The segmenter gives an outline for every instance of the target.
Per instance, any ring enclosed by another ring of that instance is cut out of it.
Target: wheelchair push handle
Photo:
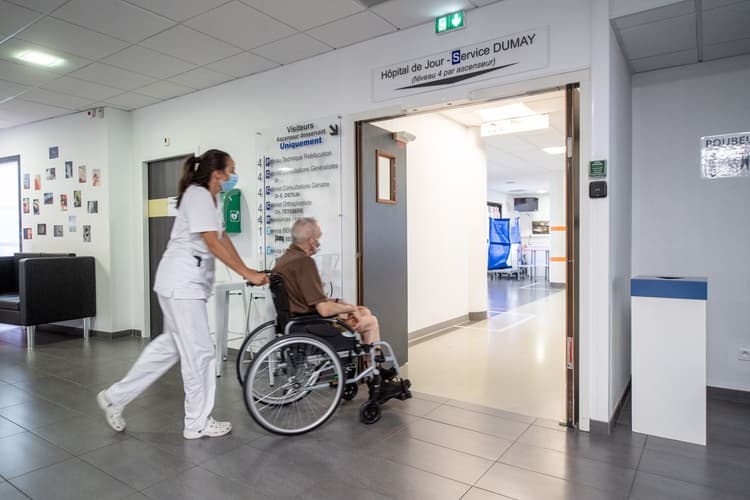
[[[247,287],[263,286],[265,285],[255,285],[252,283],[248,281],[245,281],[245,283]],[[265,269],[263,270],[257,271],[260,273],[264,273],[270,276],[271,272],[271,270]]]

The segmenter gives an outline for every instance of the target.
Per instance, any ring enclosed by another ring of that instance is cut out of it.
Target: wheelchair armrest
[[[334,326],[339,326],[343,328],[349,333],[354,334],[355,332],[348,324],[336,317],[324,317],[319,315],[312,314],[308,315],[304,315],[296,316],[290,319],[285,326],[285,334],[289,334],[290,328],[295,324],[326,324]]]

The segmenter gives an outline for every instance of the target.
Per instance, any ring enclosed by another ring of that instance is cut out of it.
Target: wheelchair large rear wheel
[[[260,350],[251,362],[246,375],[243,390],[246,407],[257,423],[267,430],[274,433],[288,435],[301,434],[317,428],[330,418],[340,403],[345,379],[341,362],[337,354],[325,340],[306,334],[293,334],[277,338]]]
[[[236,364],[236,374],[240,385],[244,385],[245,377],[252,359],[259,353],[261,349],[277,337],[275,321],[268,321],[255,328],[245,339],[238,353]]]

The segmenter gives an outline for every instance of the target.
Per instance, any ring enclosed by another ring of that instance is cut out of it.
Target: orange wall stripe
[[[551,262],[566,262],[566,257],[552,257],[550,258]]]
[[[564,226],[550,226],[549,230],[552,231],[566,231],[566,227]]]

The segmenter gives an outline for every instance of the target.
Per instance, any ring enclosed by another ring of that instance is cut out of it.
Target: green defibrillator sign
[[[222,193],[223,199],[223,211],[225,226],[225,231],[228,233],[237,233],[241,232],[241,216],[240,205],[241,193],[239,189],[231,189],[229,192]]]
[[[589,178],[599,178],[607,176],[607,164],[606,160],[598,160],[596,161],[590,161],[589,168]]]

